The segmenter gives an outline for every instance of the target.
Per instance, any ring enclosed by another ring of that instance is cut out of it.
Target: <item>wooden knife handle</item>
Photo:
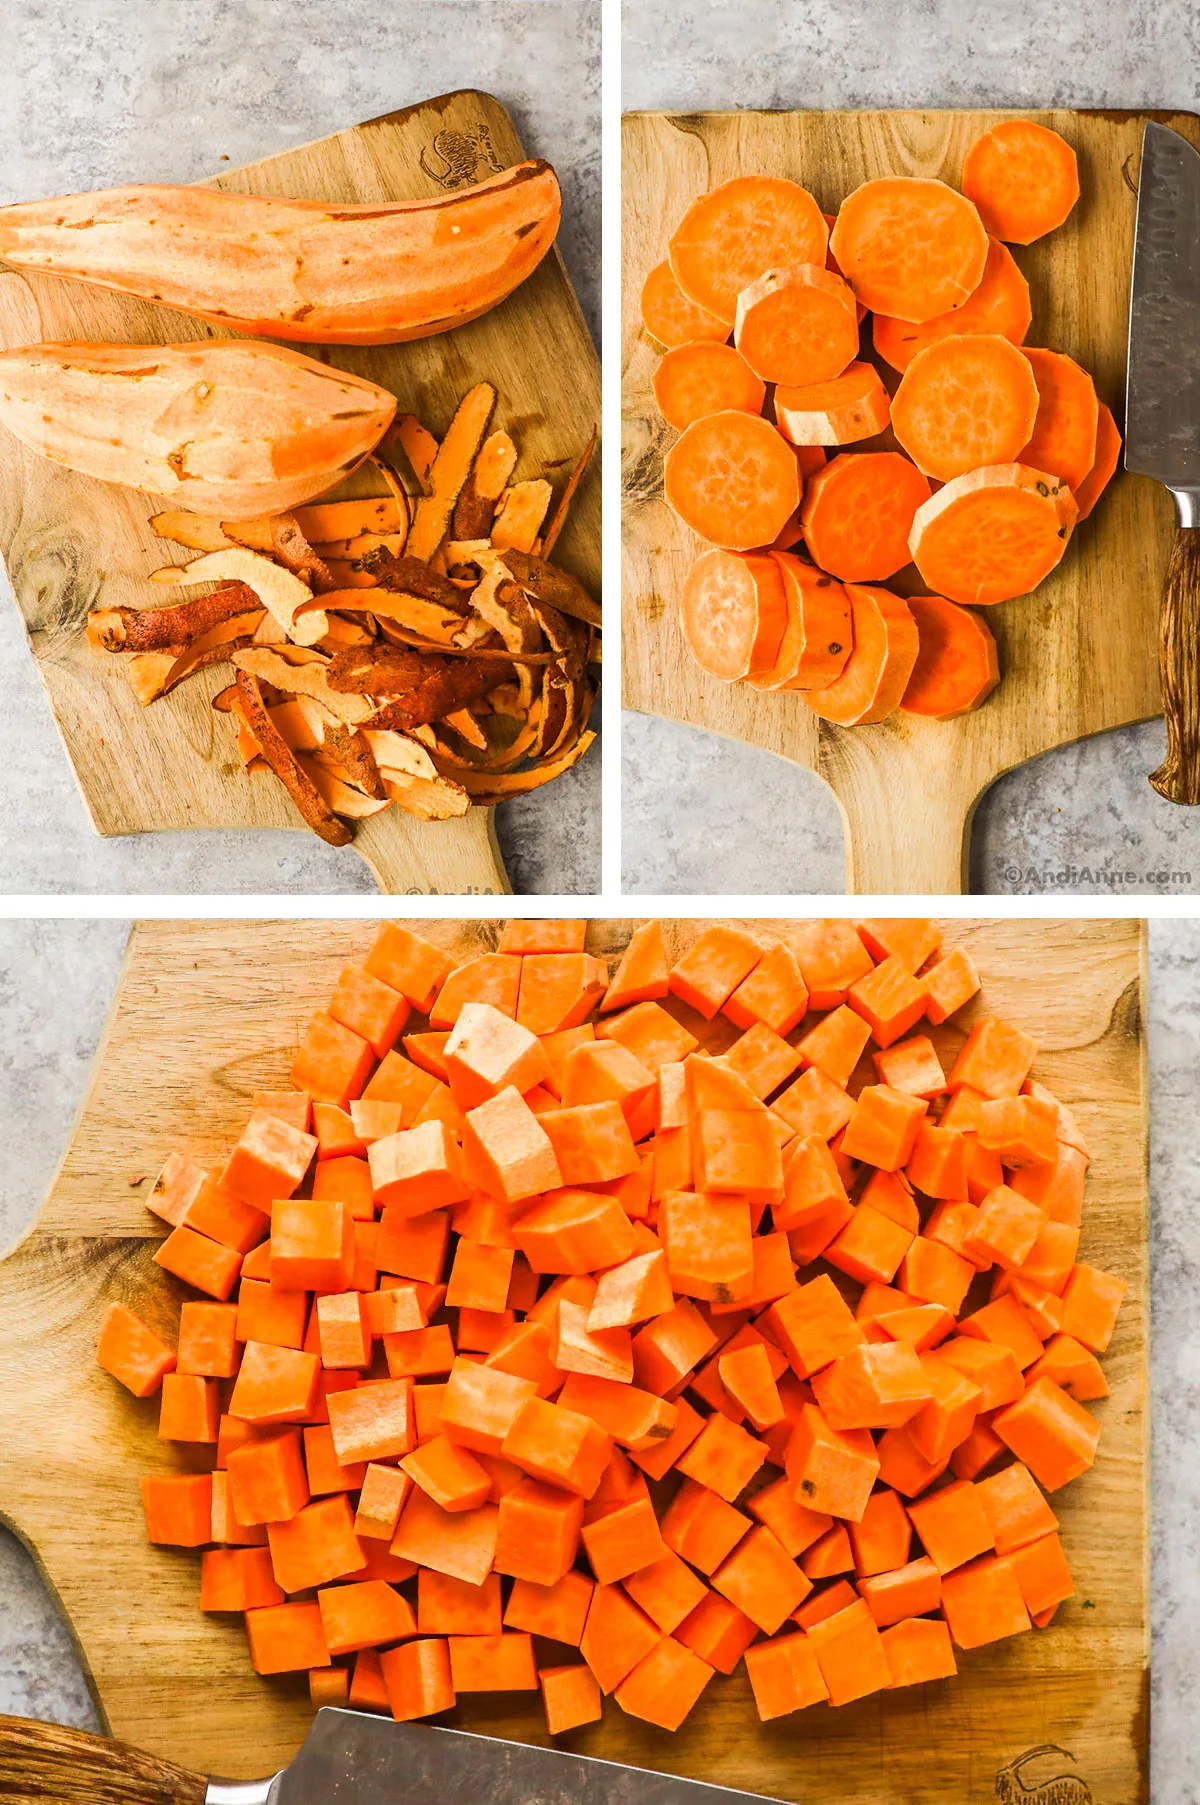
[[[1180,804],[1200,804],[1200,527],[1177,526],[1164,589],[1160,621],[1160,679],[1168,742],[1166,758],[1148,781],[1165,798]]]
[[[50,1723],[0,1716],[0,1800],[6,1805],[205,1805],[207,1780],[124,1743]]]

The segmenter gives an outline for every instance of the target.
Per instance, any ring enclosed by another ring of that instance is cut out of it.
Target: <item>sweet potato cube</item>
[[[912,1419],[930,1399],[930,1386],[915,1350],[903,1341],[858,1345],[841,1355],[813,1378],[813,1391],[828,1425],[838,1432],[898,1426]]]
[[[750,1419],[755,1429],[761,1432],[784,1420],[785,1414],[766,1344],[757,1343],[738,1347],[718,1356],[718,1370],[721,1382],[727,1392]]]
[[[139,1317],[124,1305],[115,1302],[108,1305],[103,1314],[96,1355],[97,1363],[136,1397],[149,1397],[159,1389],[164,1376],[174,1371],[177,1363],[176,1352]],[[208,1306],[184,1304],[183,1309],[224,1308],[220,1305]],[[183,1338],[183,1322],[181,1317],[181,1343]]]
[[[636,1501],[583,1526],[581,1533],[584,1550],[599,1585],[612,1584],[662,1558],[668,1551],[661,1535],[652,1503],[646,1499]]]
[[[832,1429],[816,1405],[804,1404],[786,1447],[786,1473],[794,1498],[809,1509],[857,1523],[862,1518],[875,1481],[880,1472],[880,1462],[869,1430],[841,1432]]]
[[[344,1493],[311,1502],[286,1521],[268,1523],[267,1530],[274,1575],[284,1592],[290,1594],[327,1584],[362,1570],[365,1554],[353,1530],[353,1512]]]
[[[220,1410],[217,1382],[198,1376],[172,1372],[164,1375],[162,1379],[158,1435],[160,1439],[184,1442],[215,1443],[217,1439]]]
[[[865,1161],[886,1171],[897,1171],[906,1164],[912,1152],[921,1123],[928,1109],[927,1101],[891,1089],[887,1085],[864,1086],[845,1131],[842,1144],[846,1157]]]
[[[869,1204],[860,1202],[849,1220],[825,1250],[824,1256],[829,1263],[861,1283],[877,1282],[891,1283],[915,1237],[914,1231],[900,1225]]]
[[[238,1279],[242,1264],[242,1256],[184,1225],[179,1225],[159,1246],[153,1257],[154,1262],[192,1286],[221,1302],[228,1299]]]
[[[709,1193],[733,1193],[762,1204],[777,1203],[783,1195],[783,1165],[778,1126],[769,1112],[738,1109],[703,1108],[693,1124],[693,1154],[698,1188]]]
[[[980,987],[979,977],[969,955],[963,947],[956,947],[922,973],[922,981],[927,989],[926,1018],[934,1025],[941,1025],[961,1008],[977,993]]]
[[[668,1274],[665,1250],[659,1249],[645,1254],[636,1254],[603,1272],[600,1277],[594,1301],[588,1314],[588,1326],[592,1331],[618,1327],[631,1327],[673,1308],[674,1296]]]
[[[781,1299],[766,1312],[765,1322],[769,1332],[787,1357],[798,1378],[806,1379],[841,1355],[866,1341],[864,1332],[828,1275],[823,1274]]]
[[[736,1606],[767,1635],[774,1635],[812,1589],[811,1581],[787,1553],[769,1528],[759,1523],[753,1527],[711,1577],[714,1588]]]
[[[954,1676],[957,1672],[950,1633],[944,1621],[936,1618],[912,1618],[897,1623],[881,1631],[881,1639],[894,1687],[906,1686]]]
[[[364,1370],[371,1362],[371,1337],[364,1322],[362,1294],[356,1291],[337,1294],[322,1294],[317,1298],[315,1307],[322,1363],[325,1368]]]
[[[664,1634],[673,1634],[707,1594],[708,1588],[676,1554],[667,1550],[660,1559],[627,1576],[623,1582],[626,1591]]]
[[[975,1485],[968,1481],[958,1481],[929,1496],[917,1500],[908,1505],[910,1519],[928,1555],[943,1576],[978,1556],[991,1551],[994,1546],[992,1530]]]
[[[319,1011],[311,1018],[289,1076],[291,1083],[314,1099],[333,1103],[342,1109],[347,1109],[351,1100],[361,1095],[375,1061],[373,1049],[366,1039],[333,1019],[326,1011]]]
[[[452,1029],[466,1003],[487,1003],[506,1015],[516,1018],[523,960],[518,956],[499,953],[480,954],[454,969],[446,979],[427,1015],[432,1029]]]
[[[267,1675],[329,1666],[330,1658],[324,1640],[320,1611],[316,1603],[297,1602],[281,1604],[247,1611],[245,1617],[251,1663],[256,1674]]]
[[[829,1698],[828,1689],[809,1639],[804,1633],[791,1633],[758,1643],[746,1651],[746,1667],[760,1720],[766,1722]]]
[[[1079,1402],[1092,1401],[1109,1395],[1109,1388],[1100,1364],[1094,1355],[1073,1337],[1058,1334],[1048,1343],[1042,1356],[1028,1368],[1029,1382],[1044,1377],[1048,1377]]]
[[[723,1011],[735,1024],[748,1029],[759,1023],[781,1037],[791,1032],[802,1019],[808,1006],[808,995],[795,953],[781,940],[770,948],[723,1005]]]
[[[461,1110],[471,1109],[510,1085],[522,1093],[545,1081],[550,1069],[546,1051],[534,1032],[488,1003],[466,1003],[446,1040],[443,1052],[446,1078]]]
[[[995,1432],[1030,1471],[1044,1490],[1053,1492],[1092,1466],[1101,1429],[1090,1413],[1050,1379],[1042,1376],[1027,1387],[1020,1399],[997,1412],[991,1423]]]
[[[962,1253],[982,1266],[994,1263],[1009,1271],[1017,1271],[1031,1252],[1046,1218],[1041,1209],[1004,1185],[1000,1185],[988,1194],[979,1208],[978,1215],[963,1240]]]
[[[416,1216],[466,1200],[470,1192],[456,1142],[443,1122],[433,1121],[386,1136],[368,1147],[368,1158],[375,1203],[403,1215]]]
[[[571,1569],[552,1585],[542,1585],[523,1579],[514,1580],[504,1614],[504,1626],[527,1631],[577,1648],[581,1641],[595,1588],[594,1582],[583,1574]]]
[[[398,923],[385,922],[380,924],[364,963],[369,972],[405,996],[414,1009],[426,1015],[438,991],[453,968],[453,961],[449,954]]]
[[[975,1648],[1030,1629],[1031,1625],[1011,1557],[986,1556],[943,1576],[942,1609],[954,1641],[960,1648]]]
[[[668,1274],[675,1292],[720,1303],[734,1301],[748,1289],[754,1275],[750,1207],[744,1197],[723,1197],[705,1193],[671,1192],[660,1204],[658,1231],[666,1252]]]
[[[983,1100],[978,1107],[978,1133],[981,1146],[998,1157],[1005,1167],[1014,1169],[1042,1165],[1053,1165],[1057,1158],[1058,1136],[1058,1109],[1054,1102],[1023,1094],[1019,1096]]]
[[[921,1355],[919,1363],[932,1394],[928,1403],[910,1420],[910,1431],[914,1444],[922,1455],[932,1463],[947,1459],[971,1431],[980,1405],[981,1389],[955,1367],[934,1356]]]
[[[415,1444],[415,1430],[412,1381],[408,1377],[367,1382],[353,1389],[331,1395],[327,1399],[330,1426],[337,1458],[344,1464],[397,1459],[410,1451]]]
[[[845,1001],[850,986],[872,970],[873,962],[852,921],[841,917],[797,923],[790,938],[809,993],[809,1008],[820,1011],[835,1009]]]
[[[648,1322],[633,1338],[634,1376],[638,1384],[662,1396],[680,1388],[689,1373],[717,1347],[718,1337],[689,1299],[681,1298],[673,1309]]]
[[[621,1382],[627,1387],[634,1376],[631,1333],[625,1328],[590,1330],[588,1323],[591,1301],[578,1303],[564,1297],[559,1304],[551,1347],[551,1358],[558,1371]]]
[[[585,1660],[604,1693],[611,1693],[637,1665],[660,1642],[661,1632],[628,1597],[618,1584],[595,1586],[580,1647]]]
[[[212,1475],[203,1474],[165,1474],[144,1476],[140,1483],[147,1539],[155,1544],[194,1548],[203,1546],[211,1540],[212,1492]]]
[[[648,999],[619,1014],[607,1018],[597,1026],[597,1039],[612,1039],[627,1048],[648,1069],[657,1074],[663,1064],[681,1061],[693,1052],[699,1044],[696,1037],[656,1002]]]
[[[1118,1277],[1086,1264],[1078,1264],[1073,1267],[1063,1291],[1063,1309],[1062,1332],[1096,1354],[1107,1350],[1128,1285]]]
[[[399,1722],[411,1721],[452,1709],[457,1701],[452,1681],[447,1642],[444,1638],[426,1638],[406,1642],[381,1654],[380,1665],[393,1718]]]
[[[616,1266],[633,1257],[638,1251],[636,1235],[618,1201],[608,1193],[555,1186],[517,1216],[512,1225],[513,1239],[535,1273],[584,1273]]]
[[[245,1345],[241,1363],[228,1406],[229,1415],[257,1425],[272,1425],[311,1420],[320,1372],[319,1356],[301,1351],[252,1342]]]
[[[999,1295],[962,1320],[960,1324],[960,1335],[967,1338],[987,1340],[1009,1348],[1023,1371],[1039,1357],[1042,1347],[1042,1339],[1031,1317],[1011,1295]]]
[[[518,1091],[509,1085],[492,1098],[467,1112],[463,1140],[465,1170],[469,1179],[491,1195],[513,1203],[562,1186],[562,1179],[549,1137]]]
[[[405,1456],[400,1463],[403,1472],[443,1509],[451,1513],[475,1509],[489,1500],[491,1488],[490,1475],[468,1451],[443,1436],[435,1436]]]
[[[706,1590],[704,1597],[677,1629],[676,1638],[715,1670],[726,1675],[731,1675],[758,1633],[755,1625],[734,1605],[715,1591]]]
[[[221,1187],[243,1201],[269,1214],[274,1200],[293,1196],[317,1150],[317,1138],[297,1128],[270,1111],[258,1110],[252,1114],[221,1175]]]
[[[390,1131],[395,1133],[401,1127],[413,1127],[420,1112],[437,1090],[439,1081],[432,1074],[393,1049],[384,1058],[366,1086],[362,1098],[363,1104],[379,1105],[389,1103],[398,1107],[399,1121],[393,1124]]]
[[[702,1693],[714,1670],[682,1644],[670,1637],[663,1637],[617,1686],[614,1695],[617,1703],[626,1713],[668,1730],[678,1729]]]
[[[858,1583],[858,1589],[880,1630],[889,1627],[908,1618],[934,1612],[939,1608],[941,1596],[941,1575],[933,1560],[926,1555],[892,1570],[861,1578]]]
[[[364,965],[351,962],[342,969],[327,1012],[333,1020],[356,1033],[370,1045],[376,1057],[381,1060],[393,1046],[407,1022],[410,1006],[406,998],[392,986],[379,979]]]
[[[961,1199],[969,1196],[968,1164],[969,1144],[967,1135],[956,1129],[922,1121],[905,1168],[908,1181],[926,1196],[941,1199]]]
[[[926,1035],[916,1035],[873,1054],[872,1060],[879,1082],[906,1093],[932,1100],[945,1091],[945,1076],[936,1049]]]
[[[553,1736],[600,1720],[603,1712],[603,1698],[596,1680],[586,1664],[542,1668],[537,1675],[543,1697],[548,1733]]]
[[[354,1527],[358,1537],[390,1542],[394,1535],[401,1510],[412,1487],[411,1478],[397,1468],[383,1463],[371,1462],[366,1465],[359,1495]]]
[[[752,935],[725,924],[715,924],[703,931],[670,970],[669,990],[707,1019],[711,1021],[763,957],[764,948]]]
[[[337,1199],[307,1199],[278,1200],[272,1214],[270,1283],[280,1290],[341,1292],[350,1289],[355,1253],[353,1221],[345,1204]]]
[[[440,1414],[443,1431],[454,1441],[474,1452],[500,1456],[504,1440],[524,1404],[537,1393],[537,1385],[531,1379],[460,1359],[455,1362],[442,1397]]]
[[[499,1507],[489,1502],[474,1509],[448,1513],[419,1487],[414,1486],[403,1508],[390,1553],[478,1587],[491,1573],[496,1553]]]
[[[534,1478],[587,1499],[594,1494],[612,1452],[612,1441],[592,1418],[535,1396],[526,1400],[517,1413],[503,1441],[500,1453]]]
[[[236,1336],[238,1305],[203,1301],[184,1301],[181,1307],[179,1329],[178,1367],[180,1371],[218,1378],[230,1378],[236,1374],[240,1356]]]
[[[478,1585],[422,1566],[417,1575],[417,1629],[420,1634],[497,1635],[502,1629],[502,1601],[500,1576],[493,1571]]]
[[[538,1118],[550,1141],[563,1182],[568,1186],[602,1184],[622,1178],[638,1170],[641,1162],[620,1104],[615,1101],[600,1101],[545,1111]]]
[[[393,1587],[379,1579],[321,1589],[317,1596],[326,1643],[330,1654],[335,1657],[373,1646],[399,1641],[415,1634],[416,1625],[410,1605]]]
[[[245,1443],[229,1451],[227,1468],[229,1499],[235,1521],[244,1526],[256,1526],[275,1521],[289,1521],[310,1499],[300,1432],[293,1430]]]
[[[519,998],[516,1013],[517,1021],[536,1035],[555,1033],[582,1023],[599,1002],[608,985],[607,969],[603,962],[582,951],[533,954],[521,959]]]
[[[844,1090],[870,1037],[870,1026],[854,1011],[841,1004],[822,1019],[798,1043],[797,1050],[805,1067],[815,1067],[835,1086]]]
[[[766,1446],[719,1412],[709,1418],[700,1434],[676,1462],[679,1471],[708,1487],[728,1502],[732,1502],[748,1485],[767,1457]]]
[[[879,1631],[865,1602],[860,1600],[807,1628],[807,1635],[827,1688],[831,1706],[845,1704],[891,1685],[891,1677]]]
[[[901,1265],[899,1277],[901,1286],[906,1293],[920,1301],[937,1303],[955,1315],[960,1309],[977,1270],[972,1263],[949,1247],[919,1234],[913,1241]]]
[[[976,1023],[972,1028],[948,1076],[948,1085],[952,1090],[967,1084],[986,1098],[993,1099],[1018,1096],[1037,1051],[1038,1042],[999,1018],[990,1017]]]
[[[892,953],[853,985],[848,994],[848,1006],[867,1023],[872,1037],[880,1048],[886,1049],[908,1032],[925,1013],[926,991],[923,981],[914,977],[902,958]]]
[[[200,1607],[202,1611],[239,1612],[285,1603],[284,1595],[274,1578],[268,1549],[264,1546],[252,1548],[228,1548],[210,1549],[201,1556],[201,1582]]]
[[[496,1571],[543,1586],[556,1585],[572,1567],[576,1557],[584,1512],[584,1499],[555,1485],[548,1485],[526,1476],[504,1494],[499,1500],[498,1533],[494,1559]]]
[[[652,919],[635,928],[612,978],[599,1005],[601,1012],[608,1013],[644,1001],[665,997],[669,990],[669,968],[661,922]]]
[[[845,1126],[854,1110],[854,1101],[844,1089],[833,1082],[817,1067],[813,1065],[773,1100],[772,1109],[802,1141],[815,1133],[827,1142]]]
[[[1052,1532],[1014,1550],[1009,1558],[1027,1609],[1035,1622],[1054,1611],[1057,1605],[1074,1594],[1074,1584],[1058,1534]]]

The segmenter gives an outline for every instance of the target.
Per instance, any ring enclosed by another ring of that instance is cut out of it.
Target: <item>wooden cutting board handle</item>
[[[495,835],[493,808],[473,807],[460,819],[423,823],[394,807],[356,823],[353,847],[363,857],[384,895],[508,895],[512,892]]]
[[[1160,678],[1168,741],[1167,756],[1148,781],[1166,799],[1182,804],[1200,804],[1200,526],[1180,524],[1176,529],[1163,594],[1160,622]]]
[[[205,1779],[127,1744],[54,1724],[0,1716],[0,1798],[7,1805],[203,1805],[209,1790]]]
[[[951,738],[910,732],[902,721],[821,738],[819,769],[837,798],[845,829],[847,894],[956,895],[967,893],[970,829],[975,805],[987,781]]]

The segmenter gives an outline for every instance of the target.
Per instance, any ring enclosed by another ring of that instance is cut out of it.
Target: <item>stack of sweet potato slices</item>
[[[201,554],[189,563],[156,569],[150,582],[180,590],[215,583],[206,593],[161,608],[99,608],[88,617],[89,640],[97,649],[124,657],[135,692],[147,706],[208,665],[229,662],[237,675],[212,703],[236,728],[238,749],[248,772],[271,771],[284,784],[306,823],[329,845],[350,842],[353,822],[395,805],[422,820],[453,818],[541,786],[573,767],[596,737],[587,728],[600,665],[600,607],[580,582],[550,559],[597,442],[594,432],[557,497],[545,478],[513,480],[521,453],[511,435],[492,426],[498,396],[490,383],[478,383],[463,397],[441,443],[412,413],[397,418],[368,462],[383,492],[364,499],[318,501],[285,514],[232,523],[183,512],[159,513],[150,523],[157,536]]]

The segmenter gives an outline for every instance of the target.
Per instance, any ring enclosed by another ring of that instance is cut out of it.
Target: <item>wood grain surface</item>
[[[228,666],[211,667],[146,709],[137,703],[120,660],[90,652],[82,628],[93,606],[143,606],[157,599],[145,579],[156,566],[195,555],[155,539],[146,522],[164,505],[154,497],[96,481],[57,466],[0,432],[0,546],[53,712],[94,825],[100,834],[129,834],[162,828],[303,827],[282,785],[268,777],[247,778],[226,721],[212,714],[210,699],[229,679]],[[499,389],[496,424],[510,430],[522,451],[517,477],[547,475],[559,487],[599,419],[599,363],[576,299],[556,250],[508,300],[484,318],[438,337],[392,346],[303,348],[331,363],[379,382],[440,434],[464,390],[482,378]],[[525,155],[505,108],[485,93],[464,90],[392,114],[212,179],[212,186],[242,192],[366,203],[432,197],[520,160]],[[0,262],[0,346],[61,339],[168,343],[231,335],[185,314],[74,282],[10,271]],[[422,824],[395,807],[356,826],[355,845],[385,893],[499,894],[509,889],[487,809],[457,820]],[[574,503],[556,555],[599,596],[600,476],[596,458]],[[366,493],[370,480],[360,475],[337,493]]]
[[[183,1289],[151,1262],[161,1227],[142,1202],[165,1155],[175,1146],[218,1159],[242,1128],[255,1089],[283,1085],[306,1015],[327,997],[342,963],[369,944],[371,923],[156,923],[137,927],[80,1120],[38,1223],[0,1268],[0,1394],[6,1399],[0,1449],[0,1514],[30,1546],[60,1601],[111,1732],[200,1772],[241,1777],[269,1772],[291,1758],[310,1716],[303,1677],[268,1682],[252,1674],[240,1624],[199,1614],[196,1556],[145,1543],[137,1477],[186,1458],[156,1440],[157,1401],[136,1402],[93,1364],[98,1319],[106,1299],[120,1298],[172,1335]],[[1071,1753],[1033,1764],[1025,1780],[1067,1770],[1091,1789],[1053,1795],[1058,1805],[1134,1805],[1146,1797],[1148,1655],[1145,1420],[1146,1170],[1142,927],[1131,921],[969,921],[944,923],[948,937],[970,947],[984,990],[962,1017],[1001,1012],[1041,1039],[1035,1072],[1075,1110],[1092,1149],[1082,1256],[1123,1276],[1131,1287],[1105,1366],[1113,1394],[1094,1408],[1105,1430],[1094,1470],[1054,1498],[1077,1590],[1049,1628],[961,1656],[958,1679],[759,1724],[744,1676],[714,1680],[681,1733],[665,1736],[607,1706],[603,1723],[566,1739],[577,1751],[680,1773],[810,1805],[979,1805],[996,1797],[996,1773],[1030,1749],[1048,1743]],[[487,1732],[543,1743],[547,1736],[534,1695],[467,1699],[454,1721]],[[412,923],[462,957],[494,945],[496,922]],[[588,948],[615,960],[634,923],[592,922]],[[681,950],[705,923],[668,922],[669,943]],[[723,1018],[703,1031],[710,1048],[725,1047],[737,1032]],[[961,1026],[932,1031],[945,1057],[962,1041]],[[762,921],[763,934],[787,934],[789,922]]]
[[[1170,497],[1151,480],[1119,472],[1091,518],[1081,523],[1058,570],[1035,593],[985,610],[998,643],[1003,682],[979,711],[944,723],[895,714],[883,724],[847,730],[817,720],[799,695],[768,694],[709,678],[693,663],[677,627],[675,601],[698,543],[662,500],[663,457],[676,435],[658,416],[649,382],[660,351],[641,326],[637,303],[646,272],[665,255],[668,237],[692,198],[737,173],[768,172],[801,181],[830,213],[856,184],[886,174],[959,180],[964,151],[1002,112],[756,112],[699,115],[633,114],[625,119],[623,155],[624,595],[624,704],[748,742],[819,772],[836,794],[845,824],[848,891],[891,894],[958,894],[967,887],[971,819],[980,796],[999,775],[1052,747],[1158,714],[1157,614],[1173,528]],[[1049,111],[1029,114],[1062,133],[1078,152],[1082,199],[1064,227],[1030,247],[1011,247],[1032,288],[1033,324],[1027,342],[1070,353],[1094,375],[1098,393],[1122,423],[1128,301],[1141,137],[1147,114]],[[1153,115],[1200,146],[1200,118],[1190,114]],[[911,565],[888,585],[910,595],[926,588]]]

